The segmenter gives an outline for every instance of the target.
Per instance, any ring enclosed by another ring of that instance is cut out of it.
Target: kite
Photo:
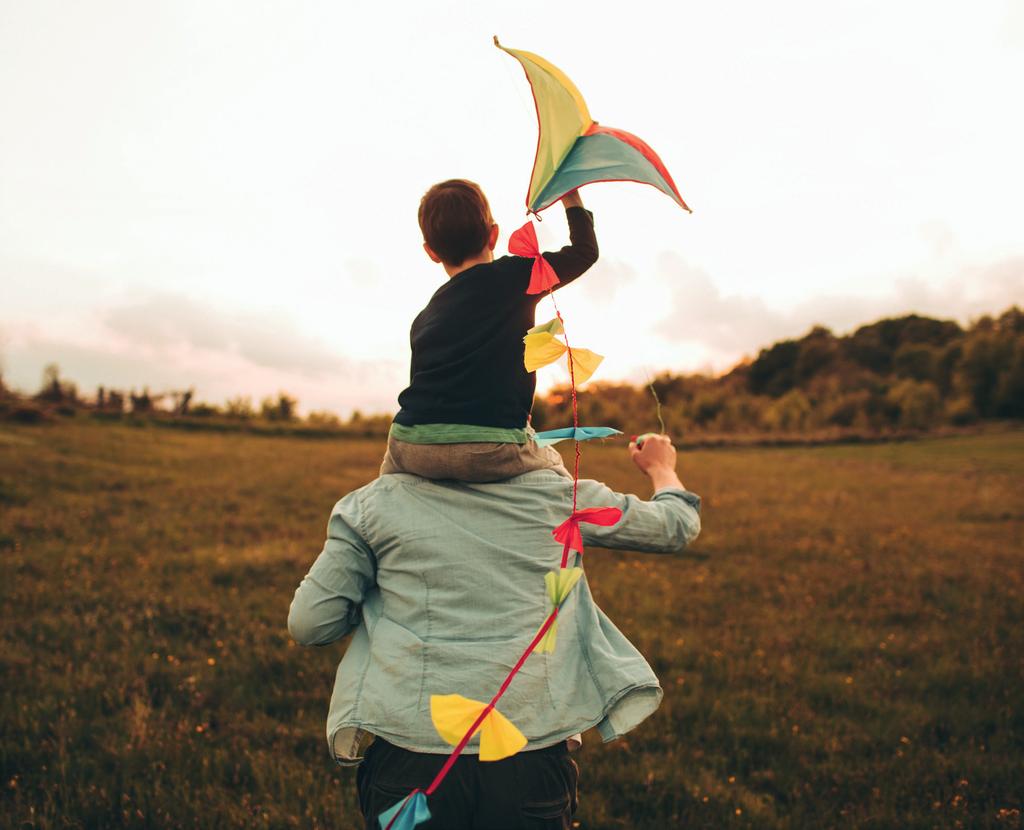
[[[576,442],[609,437],[622,434],[620,430],[608,427],[568,427],[535,433],[534,438],[538,446],[543,447],[552,445],[564,440],[572,439]]]
[[[654,150],[638,137],[623,130],[603,126],[594,121],[580,92],[571,80],[557,67],[534,53],[503,47],[495,36],[495,45],[518,61],[524,70],[533,94],[539,130],[537,148],[526,203],[528,212],[536,215],[566,194],[586,184],[605,181],[632,181],[653,185],[690,212],[666,167]]]
[[[411,830],[432,817],[426,800],[435,792],[469,742],[479,732],[479,761],[492,762],[517,754],[530,740],[495,707],[531,654],[550,657],[556,652],[557,618],[565,601],[584,574],[581,566],[567,567],[571,552],[584,553],[580,523],[609,527],[620,521],[623,512],[614,506],[577,509],[581,441],[621,434],[619,430],[607,427],[580,427],[576,387],[590,378],[604,358],[589,350],[572,348],[565,333],[564,322],[551,292],[560,280],[539,250],[535,229],[530,221],[508,241],[511,254],[534,258],[527,294],[549,293],[557,317],[530,329],[524,337],[524,366],[530,373],[567,355],[572,397],[573,426],[535,434],[538,446],[547,446],[569,438],[575,441],[576,455],[572,484],[571,516],[551,531],[554,539],[563,544],[560,567],[545,574],[545,592],[550,612],[488,704],[456,694],[431,694],[430,717],[440,737],[455,748],[427,788],[416,789],[378,816],[380,830]],[[528,213],[538,214],[571,190],[596,181],[637,181],[657,187],[689,211],[661,160],[642,140],[626,132],[601,126],[592,120],[579,91],[561,71],[535,54],[501,47],[496,38],[494,43],[521,62],[533,91],[539,125],[538,145],[527,200]]]
[[[546,323],[532,327],[524,337],[524,364],[527,371],[532,372],[539,368],[554,362],[569,352],[570,373],[574,383],[583,383],[591,377],[604,357],[586,349],[569,349],[567,343],[558,340],[555,335],[564,334],[564,328],[560,319],[556,317]]]

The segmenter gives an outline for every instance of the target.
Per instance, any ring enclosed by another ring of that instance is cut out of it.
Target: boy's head
[[[494,248],[497,241],[498,229],[492,218],[487,200],[477,184],[464,179],[451,179],[432,186],[421,199],[418,215],[419,223],[424,239],[424,248],[431,259],[447,266],[458,267],[466,261]]]

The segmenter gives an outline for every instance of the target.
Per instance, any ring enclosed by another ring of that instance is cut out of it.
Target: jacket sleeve
[[[666,553],[680,552],[699,535],[701,526],[700,515],[701,501],[698,495],[679,488],[664,488],[657,491],[648,502],[635,496],[617,493],[602,483],[590,480],[580,480],[579,505],[587,507],[617,506],[622,512],[622,518],[613,526],[603,527],[582,522],[580,528],[585,545],[627,550]]]
[[[555,252],[545,252],[543,255],[558,276],[560,281],[554,291],[573,281],[589,269],[598,259],[598,247],[594,231],[593,214],[584,208],[571,207],[566,210],[566,217],[569,229],[570,244]]]
[[[327,538],[322,551],[296,590],[288,613],[288,630],[293,639],[301,645],[326,645],[341,639],[360,623],[361,604],[366,593],[376,583],[376,557],[361,533],[361,494],[357,489],[336,504],[329,521]]]

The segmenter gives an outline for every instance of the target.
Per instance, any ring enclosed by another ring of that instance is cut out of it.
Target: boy
[[[466,180],[454,179],[432,186],[422,198],[418,213],[427,256],[444,268],[450,280],[438,289],[412,324],[410,385],[399,396],[400,409],[391,427],[381,474],[405,472],[433,479],[456,479],[469,482],[497,481],[534,470],[550,469],[571,478],[555,449],[538,447],[528,424],[536,383],[535,375],[526,371],[523,361],[523,337],[534,324],[535,307],[544,294],[527,295],[533,259],[510,256],[493,259],[499,231],[480,187]],[[585,209],[576,190],[562,198],[570,231],[570,246],[544,255],[559,278],[556,290],[581,276],[599,257],[591,213]]]

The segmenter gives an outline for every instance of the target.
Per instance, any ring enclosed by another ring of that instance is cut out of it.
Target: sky
[[[415,214],[421,194],[436,181],[461,176],[481,183],[502,230],[498,254],[525,217],[524,201],[536,143],[536,123],[527,83],[515,60],[493,47],[492,38],[546,57],[576,81],[597,121],[638,134],[659,153],[692,210],[689,215],[652,187],[599,183],[581,191],[594,216],[602,258],[558,299],[571,341],[607,356],[595,379],[639,381],[658,371],[723,371],[777,339],[799,336],[817,323],[842,333],[883,316],[917,312],[966,322],[1024,300],[1024,107],[1024,4],[1018,0],[837,2],[512,3],[123,0],[0,2],[0,365],[6,383],[32,392],[50,361],[88,393],[98,385],[159,391],[195,387],[197,398],[215,403],[288,391],[305,410],[389,412],[408,378],[408,325],[446,277],[423,253]],[[568,237],[558,205],[537,225],[542,247],[559,248]],[[539,388],[566,380],[561,366],[540,370]],[[552,316],[546,299],[537,320]]]

